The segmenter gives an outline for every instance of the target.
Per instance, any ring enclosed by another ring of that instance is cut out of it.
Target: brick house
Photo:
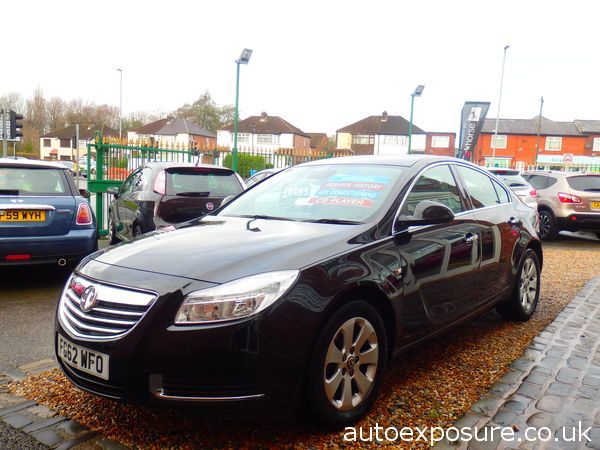
[[[211,150],[215,148],[217,144],[216,134],[207,130],[193,122],[184,118],[179,118],[170,117],[158,120],[128,132],[128,139],[135,141],[148,139],[156,143],[160,146],[166,146],[181,145],[185,147],[194,146],[198,149],[205,150]]]
[[[319,153],[329,151],[329,139],[326,133],[307,133],[310,137],[310,146],[311,152],[315,152]]]
[[[69,126],[47,133],[40,137],[40,159],[47,160],[76,160],[77,149],[73,146],[76,133],[76,125],[69,125]],[[117,131],[107,126],[97,126],[91,125],[79,127],[79,141],[78,145],[80,155],[87,155],[87,144],[93,143],[95,131],[101,131],[103,136],[116,137],[120,134]]]
[[[408,150],[409,121],[400,116],[389,115],[385,110],[380,116],[369,116],[355,123],[337,130],[336,139],[337,150],[348,150],[355,154],[407,154]],[[455,149],[455,133],[442,132],[438,133],[429,133],[413,124],[411,142],[411,153],[453,156]]]
[[[269,116],[264,112],[259,116],[251,116],[238,122],[238,151],[244,151],[251,152],[255,151],[263,153],[275,153],[279,150],[288,149],[292,149],[300,151],[310,151],[311,136],[282,118],[278,116]],[[217,146],[232,149],[234,138],[233,133],[234,125],[230,124],[217,131]]]
[[[588,164],[600,156],[600,121],[588,120],[576,120],[572,122],[558,122],[542,117],[540,130],[538,160],[539,165],[557,164],[561,165],[565,154],[573,154],[573,164]],[[539,116],[531,119],[499,119],[494,166],[515,168],[522,170],[535,164]],[[483,165],[490,165],[492,157],[492,141],[494,137],[495,119],[486,119],[473,156],[473,162]],[[600,164],[600,159],[596,164]]]

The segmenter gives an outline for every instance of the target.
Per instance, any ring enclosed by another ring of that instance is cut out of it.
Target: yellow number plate
[[[46,220],[46,211],[34,210],[0,210],[0,222],[42,222]]]
[[[597,202],[591,202],[591,208],[594,209],[600,209],[600,201],[595,201]]]

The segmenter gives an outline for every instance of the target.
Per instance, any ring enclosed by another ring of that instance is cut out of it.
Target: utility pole
[[[511,46],[507,45],[504,48],[502,67],[498,101],[497,114],[495,125],[494,136],[492,142],[492,154],[491,167],[495,167],[495,160],[497,139],[498,133],[499,121],[500,109],[502,94],[503,82],[505,65],[506,57],[506,51]]]
[[[2,127],[3,149],[3,157],[7,159],[7,138],[8,130],[6,124],[6,123],[8,119],[8,111],[4,110],[5,109],[0,109],[0,115],[2,122]]]
[[[75,124],[75,130],[76,146],[76,150],[77,166],[76,164],[77,171],[76,173],[77,187],[79,190],[80,184],[80,175],[81,173],[79,165],[80,165],[80,161],[79,142],[79,124]]]
[[[544,101],[543,96],[542,96],[540,100],[540,110],[538,120],[537,134],[536,141],[535,165],[535,170],[539,169],[538,168],[538,164],[539,146],[541,127],[542,115],[542,110]]]

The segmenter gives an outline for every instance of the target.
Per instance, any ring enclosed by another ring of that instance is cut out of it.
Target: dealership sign
[[[473,150],[476,144],[489,108],[490,104],[489,102],[466,102],[462,109],[461,122],[460,144],[456,156],[457,158],[471,160]]]

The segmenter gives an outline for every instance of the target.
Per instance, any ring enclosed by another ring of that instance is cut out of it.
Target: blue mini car
[[[0,266],[25,265],[50,263],[62,266],[75,263],[97,249],[97,234],[96,219],[86,199],[90,194],[84,190],[79,191],[68,169],[62,164],[45,161],[6,159],[0,158]]]

